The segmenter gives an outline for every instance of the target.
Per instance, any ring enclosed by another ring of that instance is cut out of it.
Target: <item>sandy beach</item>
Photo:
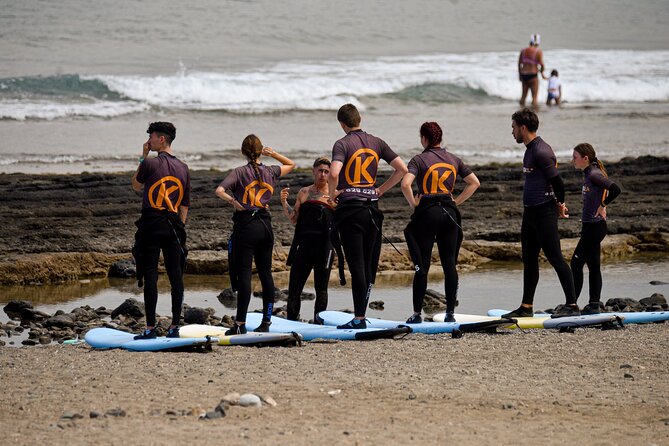
[[[95,351],[85,346],[57,345],[21,349],[3,348],[0,354],[0,424],[5,442],[16,445],[49,444],[223,444],[235,443],[264,444],[488,444],[511,443],[534,444],[669,444],[669,387],[667,350],[669,346],[669,325],[631,326],[623,330],[580,329],[571,334],[545,330],[517,331],[494,334],[468,334],[458,340],[446,335],[413,335],[402,339],[367,342],[313,343],[291,348],[220,347],[209,353],[131,353],[124,351]],[[254,393],[275,399],[277,407],[228,407],[224,418],[202,420],[197,415],[214,409],[228,392]],[[125,416],[112,416],[115,409],[121,409]]]

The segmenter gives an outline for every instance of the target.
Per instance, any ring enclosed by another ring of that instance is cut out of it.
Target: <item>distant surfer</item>
[[[413,314],[406,322],[410,324],[422,322],[422,310],[430,266],[433,246],[436,239],[441,263],[445,278],[445,291],[447,304],[445,322],[455,322],[454,312],[458,286],[458,277],[456,265],[459,250],[463,237],[460,214],[458,206],[470,198],[480,185],[478,178],[459,158],[442,148],[442,129],[437,122],[425,122],[420,129],[420,140],[424,151],[413,157],[408,164],[408,170],[401,182],[402,192],[414,212],[404,233],[415,268],[413,283]],[[452,194],[457,177],[461,177],[466,184],[463,190],[457,197],[453,198]],[[415,179],[418,183],[418,195],[414,196],[412,186]]]
[[[551,106],[553,100],[557,106],[560,106],[562,101],[562,86],[558,71],[554,69],[551,71],[551,75],[548,80],[547,95],[546,105]]]
[[[545,79],[543,72],[544,68],[543,55],[542,51],[539,47],[540,43],[540,34],[535,34],[530,37],[529,45],[520,52],[518,60],[518,67],[519,79],[522,84],[522,94],[519,103],[524,108],[528,90],[532,92],[532,106],[537,108],[537,103],[539,84],[538,76],[539,74]]]
[[[190,204],[190,178],[188,166],[172,154],[171,145],[176,136],[176,129],[171,122],[155,122],[150,124],[147,131],[149,138],[144,144],[138,167],[132,179],[132,186],[135,191],[143,193],[141,218],[136,222],[137,229],[133,254],[136,260],[138,284],[144,283],[144,298],[146,317],[146,329],[134,339],[156,339],[156,319],[158,264],[161,250],[163,254],[165,269],[171,285],[172,311],[172,321],[166,336],[170,338],[178,338],[184,292],[183,277],[187,253],[185,224]],[[150,151],[158,152],[158,157],[148,158]]]
[[[398,155],[381,139],[365,132],[360,128],[361,118],[359,112],[353,104],[345,104],[338,110],[337,119],[346,136],[336,141],[333,147],[331,169],[328,184],[329,196],[332,203],[337,203],[332,229],[332,239],[335,247],[341,244],[352,279],[352,292],[354,307],[354,319],[337,327],[341,329],[366,329],[365,315],[368,302],[376,274],[381,247],[383,214],[378,207],[378,201],[381,196],[398,183],[407,171],[406,165]],[[388,179],[380,186],[376,187],[377,170],[381,159],[390,165],[394,170]]]
[[[614,182],[609,179],[602,163],[597,157],[594,148],[589,143],[582,143],[573,148],[573,163],[575,168],[582,171],[584,175],[582,190],[583,200],[581,237],[574,252],[571,262],[571,268],[574,279],[575,291],[578,299],[583,285],[583,267],[587,263],[589,274],[589,303],[582,309],[582,314],[596,314],[600,312],[601,302],[602,277],[600,268],[601,250],[601,242],[605,238],[607,230],[606,220],[607,216],[607,206],[620,194],[621,190]]]
[[[330,172],[330,159],[323,157],[319,157],[314,161],[312,171],[314,183],[299,190],[293,208],[288,204],[289,188],[281,190],[281,201],[284,212],[295,226],[295,232],[287,260],[287,264],[291,267],[290,271],[287,307],[287,320],[300,320],[301,296],[305,284],[312,270],[314,274],[314,285],[316,295],[314,309],[314,322],[318,322],[318,313],[327,309],[328,301],[328,285],[333,259],[333,250],[329,235],[329,229],[334,216],[334,209],[328,202],[328,179]]]
[[[252,264],[254,260],[262,288],[263,314],[261,323],[255,331],[262,332],[269,332],[275,294],[274,283],[271,270],[274,238],[270,214],[267,209],[279,177],[285,175],[294,169],[296,163],[268,147],[264,147],[260,139],[254,135],[249,135],[242,141],[241,152],[249,160],[247,164],[233,169],[220,184],[215,191],[216,195],[234,208],[233,219],[233,231],[230,238],[229,257],[229,268],[233,287],[237,292],[237,310],[234,326],[227,330],[225,335],[246,334],[246,316],[251,297]],[[267,156],[279,161],[281,165],[266,166],[258,162],[261,155]]]
[[[566,304],[554,316],[571,316],[580,314],[576,301],[572,273],[561,252],[560,239],[558,231],[558,218],[568,218],[565,196],[564,184],[558,172],[556,157],[551,147],[536,134],[539,124],[539,119],[534,111],[525,108],[512,114],[512,134],[517,143],[523,143],[526,147],[523,162],[524,185],[523,194],[524,207],[521,232],[521,242],[523,266],[523,294],[521,307],[503,316],[512,318],[532,316],[534,296],[539,278],[539,256],[541,249],[557,274],[566,298]]]

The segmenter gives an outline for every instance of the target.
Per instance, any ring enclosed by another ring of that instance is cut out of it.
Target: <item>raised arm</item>
[[[281,163],[280,170],[281,168],[280,176],[284,176],[293,170],[296,166],[295,162],[285,156],[275,152],[272,148],[268,147],[264,147],[262,150],[262,155],[271,157]]]

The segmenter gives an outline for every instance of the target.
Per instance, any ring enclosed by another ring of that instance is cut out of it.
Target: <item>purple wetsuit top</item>
[[[451,195],[458,175],[464,178],[473,172],[456,156],[442,148],[433,147],[424,150],[421,154],[414,156],[408,164],[408,172],[416,176],[419,194],[427,197],[441,195]]]
[[[160,152],[156,158],[146,158],[140,165],[136,180],[144,185],[142,209],[147,210],[152,209],[161,211],[165,210],[169,212],[177,213],[179,206],[190,207],[190,179],[188,166],[171,154]]]
[[[332,161],[339,161],[343,163],[338,182],[337,189],[343,191],[338,197],[338,202],[342,203],[349,200],[378,200],[375,185],[377,172],[380,158],[389,163],[399,156],[383,140],[360,130],[353,130],[335,143],[332,152]]]
[[[252,165],[249,163],[245,165],[235,168],[219,185],[225,189],[231,191],[235,198],[245,209],[249,210],[266,209],[273,194],[275,186],[281,172],[281,168],[277,165],[267,166],[259,164],[260,177],[258,177]]]
[[[582,223],[589,223],[595,222],[603,220],[601,216],[595,216],[599,206],[602,205],[608,194],[608,190],[613,183],[596,165],[592,164],[584,170],[584,183],[582,189],[583,200]]]
[[[526,207],[539,205],[554,200],[554,193],[549,180],[558,175],[557,162],[556,157],[551,147],[538,136],[527,145],[523,161],[523,172],[525,175],[525,181],[523,195],[523,203]]]

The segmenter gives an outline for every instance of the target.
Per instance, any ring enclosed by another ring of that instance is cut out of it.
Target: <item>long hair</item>
[[[583,157],[588,157],[591,164],[596,164],[599,169],[601,170],[604,175],[608,177],[607,173],[602,162],[597,158],[595,150],[591,144],[587,143],[582,143],[575,146],[573,150],[579,153]]]
[[[242,154],[247,158],[249,162],[252,166],[256,174],[257,179],[261,182],[261,176],[257,160],[260,156],[262,152],[263,145],[260,139],[255,135],[251,134],[246,137],[245,138],[242,143],[241,150]]]

